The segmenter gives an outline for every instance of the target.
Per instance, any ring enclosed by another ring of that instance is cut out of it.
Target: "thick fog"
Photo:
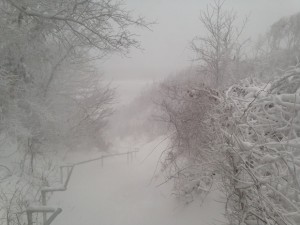
[[[251,225],[300,225],[300,0],[91,0],[0,0],[0,225]]]

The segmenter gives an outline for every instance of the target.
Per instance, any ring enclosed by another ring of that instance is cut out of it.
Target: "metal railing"
[[[104,159],[118,156],[122,156],[127,155],[127,164],[133,161],[134,155],[135,157],[138,151],[137,150],[131,151],[124,153],[118,153],[103,155],[99,157],[70,164],[60,166],[60,186],[54,187],[49,187],[49,186],[41,188],[41,192],[42,206],[31,206],[26,209],[28,225],[33,225],[33,213],[42,213],[43,217],[43,225],[50,225],[57,216],[62,212],[62,208],[51,207],[47,206],[47,193],[51,193],[59,191],[66,191],[73,171],[74,167],[96,161],[101,160],[101,167],[104,168]],[[53,213],[49,217],[49,219],[47,215]],[[66,180],[64,178],[66,174]]]

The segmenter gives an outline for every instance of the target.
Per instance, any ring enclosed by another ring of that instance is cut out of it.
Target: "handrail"
[[[117,156],[127,155],[127,163],[129,163],[130,159],[132,162],[134,153],[136,156],[137,150],[133,151],[129,151],[124,153],[118,153],[103,155],[99,157],[91,159],[81,161],[74,163],[69,164],[60,166],[60,177],[61,185],[63,186],[57,187],[49,187],[49,186],[41,188],[41,190],[42,206],[38,207],[30,207],[30,206],[26,209],[27,213],[28,225],[33,225],[32,214],[35,213],[43,213],[43,225],[50,225],[57,215],[61,213],[63,209],[57,208],[55,209],[51,207],[47,207],[46,194],[49,192],[54,193],[52,192],[61,191],[66,191],[72,173],[75,166],[76,166],[88,163],[99,160],[101,160],[101,164],[103,168],[104,164],[104,160],[105,158],[109,158]],[[64,174],[64,169],[67,169],[67,177],[65,181],[63,176]],[[50,212],[54,213],[47,219],[47,213],[51,213]]]
[[[87,160],[76,162],[78,163],[74,163],[66,166],[74,166],[83,164],[88,163],[90,162],[99,160],[104,158],[108,158],[116,156],[126,155],[138,152],[139,151],[132,151],[123,153],[118,153],[103,155],[99,157]]]

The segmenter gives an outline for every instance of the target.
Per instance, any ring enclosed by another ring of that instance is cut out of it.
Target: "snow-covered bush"
[[[300,133],[300,67],[298,65],[289,69],[279,78],[266,84],[254,79],[246,79],[232,86],[224,93],[217,92],[204,86],[194,83],[165,83],[162,87],[165,98],[161,101],[162,119],[169,124],[171,144],[165,154],[162,170],[168,173],[167,179],[174,179],[175,195],[187,202],[192,201],[195,195],[209,192],[211,187],[220,187],[226,197],[226,216],[231,224],[256,225],[266,224],[273,225],[289,224],[295,225],[300,223]]]
[[[295,225],[300,223],[300,183],[300,160],[299,156],[300,140],[300,70],[297,66],[287,71],[282,77],[268,84],[258,84],[254,82],[247,82],[242,85],[235,85],[226,92],[226,102],[232,109],[232,114],[226,122],[227,126],[219,126],[224,136],[224,143],[218,146],[224,157],[218,165],[227,199],[226,206],[226,214],[231,224],[245,224],[249,225],[270,224],[291,224]]]
[[[200,194],[204,198],[211,188],[213,182],[214,167],[210,163],[214,161],[217,153],[212,147],[217,143],[220,138],[220,133],[216,129],[216,122],[214,115],[219,115],[223,105],[223,98],[222,94],[208,87],[199,81],[178,78],[174,77],[161,84],[161,97],[159,105],[161,110],[161,115],[160,120],[167,124],[169,128],[169,134],[170,144],[169,149],[165,150],[164,160],[162,164],[162,169],[167,175],[167,179],[174,179],[174,194],[180,198],[183,202],[187,203],[193,200],[195,196]]]

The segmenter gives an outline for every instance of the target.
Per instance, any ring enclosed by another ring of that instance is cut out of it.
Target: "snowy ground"
[[[212,194],[205,200],[204,204],[200,207],[200,202],[196,201],[185,207],[179,206],[171,193],[171,184],[163,185],[158,188],[156,182],[149,183],[153,174],[158,159],[164,145],[162,145],[142,163],[141,162],[152,150],[159,141],[157,140],[146,145],[141,149],[133,163],[127,164],[126,156],[106,159],[104,168],[101,168],[100,161],[76,167],[72,175],[68,188],[66,192],[55,193],[52,198],[50,204],[61,207],[63,211],[55,220],[52,224],[56,225],[151,225],[212,225],[220,224],[224,220],[222,215],[223,205],[214,200],[220,199],[216,194]]]

